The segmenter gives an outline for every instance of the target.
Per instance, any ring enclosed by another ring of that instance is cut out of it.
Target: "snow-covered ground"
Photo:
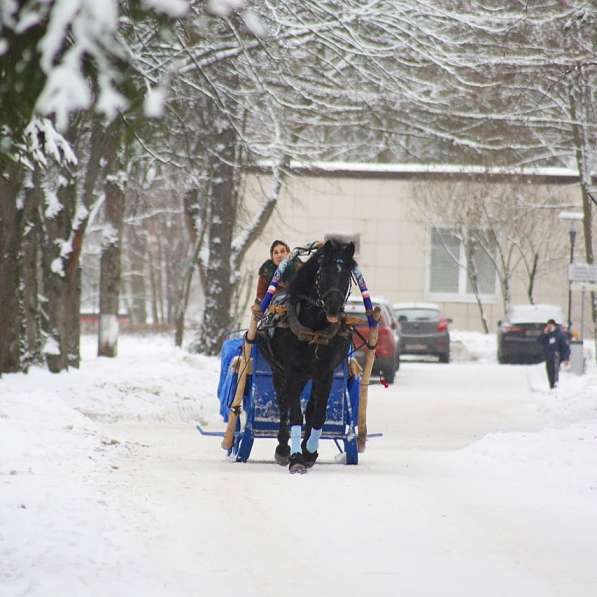
[[[0,596],[234,596],[314,596],[343,595],[584,597],[594,594],[597,575],[597,371],[592,363],[585,377],[563,372],[558,393],[548,391],[543,366],[500,366],[495,363],[495,336],[454,332],[453,363],[403,362],[394,387],[370,386],[369,429],[385,433],[383,439],[371,440],[357,467],[336,464],[334,443],[322,444],[320,462],[305,476],[292,476],[272,462],[274,440],[257,440],[249,464],[235,464],[224,458],[217,438],[200,437],[193,425],[199,421],[211,430],[223,429],[215,396],[219,360],[190,354],[172,347],[171,338],[123,336],[118,359],[95,358],[95,338],[84,338],[82,369],[55,376],[39,368],[26,375],[7,375],[0,379]]]

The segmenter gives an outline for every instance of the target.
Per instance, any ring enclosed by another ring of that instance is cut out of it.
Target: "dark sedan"
[[[441,363],[450,363],[450,337],[448,327],[452,320],[443,316],[439,306],[433,303],[398,303],[393,306],[394,314],[400,324],[400,353],[402,354],[438,356]]]
[[[497,344],[497,354],[498,362],[503,364],[510,363],[522,364],[527,363],[538,363],[544,360],[543,348],[537,341],[549,319],[554,319],[558,325],[562,325],[564,319],[563,310],[559,306],[545,305],[515,305],[510,307],[503,321],[498,321]]]

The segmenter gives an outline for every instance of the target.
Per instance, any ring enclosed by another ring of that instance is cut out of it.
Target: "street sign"
[[[586,284],[591,286],[597,284],[597,265],[576,262],[569,265],[569,281],[573,283],[574,285],[579,284],[585,285]]]
[[[570,288],[573,290],[586,290],[590,291],[597,292],[597,282],[572,282]]]

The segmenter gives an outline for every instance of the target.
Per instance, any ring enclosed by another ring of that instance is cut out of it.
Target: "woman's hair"
[[[274,240],[270,247],[270,257],[273,257],[273,252],[276,246],[281,245],[285,247],[289,254],[290,252],[290,248],[286,242],[279,240]]]

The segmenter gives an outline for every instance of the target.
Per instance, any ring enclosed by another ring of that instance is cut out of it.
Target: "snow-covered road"
[[[117,360],[88,358],[81,371],[55,376],[36,370],[28,376],[7,376],[0,380],[0,596],[33,595],[234,596],[376,595],[433,596],[588,596],[597,585],[597,391],[597,374],[593,368],[584,378],[565,374],[558,395],[547,393],[542,367],[498,366],[487,353],[476,362],[436,363],[404,362],[395,385],[387,389],[378,384],[370,388],[369,429],[384,432],[384,438],[370,441],[358,467],[336,464],[334,443],[324,442],[319,463],[306,476],[292,476],[272,462],[273,440],[256,440],[251,462],[237,465],[223,458],[218,439],[198,436],[192,422],[200,420],[211,429],[222,428],[214,396],[218,361],[173,350],[165,340],[123,339]]]

